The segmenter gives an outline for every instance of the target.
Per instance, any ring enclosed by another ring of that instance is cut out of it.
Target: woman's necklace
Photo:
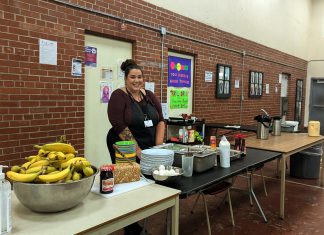
[[[139,91],[138,95],[134,96],[134,94],[133,94],[126,88],[127,91],[131,98],[138,102],[142,101],[143,97],[142,96],[142,92]]]

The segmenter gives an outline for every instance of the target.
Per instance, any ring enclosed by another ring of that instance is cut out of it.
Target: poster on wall
[[[40,64],[57,65],[57,42],[55,41],[47,40],[43,39],[39,39],[39,62]]]
[[[191,87],[191,60],[189,59],[172,56],[168,56],[168,86],[171,87]]]
[[[183,89],[171,89],[170,92],[170,109],[179,109],[188,108],[188,99],[189,89],[185,89],[187,88]]]
[[[84,60],[85,66],[90,67],[97,67],[97,48],[89,46],[85,46],[85,62]]]
[[[72,59],[71,74],[72,76],[76,76],[78,77],[82,76],[82,61],[81,59],[73,58]]]
[[[110,99],[111,94],[113,90],[113,87],[111,82],[100,82],[100,103],[108,103]]]

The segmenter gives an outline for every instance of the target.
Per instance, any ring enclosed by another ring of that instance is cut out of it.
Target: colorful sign
[[[85,66],[93,67],[97,67],[97,48],[89,46],[85,46]]]
[[[189,59],[181,58],[173,56],[169,56],[168,59],[168,86],[171,87],[191,87],[191,60]]]
[[[171,89],[170,92],[170,109],[183,109],[188,108],[188,98],[189,90],[187,89]]]

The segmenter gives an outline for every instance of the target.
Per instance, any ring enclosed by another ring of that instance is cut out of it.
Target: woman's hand
[[[136,149],[136,154],[139,159],[141,159],[141,151],[142,151],[140,147],[137,146]]]

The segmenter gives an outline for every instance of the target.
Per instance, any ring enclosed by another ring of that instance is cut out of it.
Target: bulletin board
[[[181,117],[182,113],[190,114],[192,113],[193,95],[193,77],[194,57],[192,56],[172,52],[168,52],[168,80],[167,95],[168,117]]]

